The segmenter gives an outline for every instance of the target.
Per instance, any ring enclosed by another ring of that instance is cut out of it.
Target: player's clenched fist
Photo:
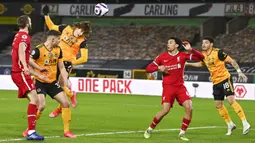
[[[167,68],[163,65],[159,65],[161,66],[158,66],[158,69],[162,72],[166,74],[168,74]]]

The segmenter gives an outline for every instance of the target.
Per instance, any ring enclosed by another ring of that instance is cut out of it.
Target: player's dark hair
[[[211,43],[214,43],[214,39],[212,37],[209,36],[203,37],[202,41],[203,40],[207,40]]]
[[[83,22],[78,22],[73,24],[74,29],[75,28],[79,28],[82,29],[83,33],[84,31],[83,35],[84,37],[89,38],[90,37],[92,33],[92,29],[90,21],[81,21]]]
[[[57,37],[61,35],[61,33],[55,30],[50,30],[49,32],[48,30],[47,36],[56,36]]]
[[[179,51],[184,51],[185,49],[183,46],[182,42],[179,38],[175,37],[171,37],[170,39],[172,39],[176,42],[175,43],[179,45],[177,48]]]
[[[28,25],[26,24],[29,24],[29,16],[25,15],[21,15],[23,16],[18,17],[17,22],[18,27],[23,29],[24,28]]]

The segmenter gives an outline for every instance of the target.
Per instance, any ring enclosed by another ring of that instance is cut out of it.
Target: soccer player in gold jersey
[[[202,41],[202,53],[205,57],[203,61],[195,63],[186,63],[187,66],[191,66],[198,67],[206,66],[209,70],[213,85],[213,93],[214,99],[216,102],[216,107],[219,113],[225,121],[226,122],[228,127],[228,131],[226,135],[231,135],[232,131],[237,128],[236,127],[236,126],[232,121],[227,110],[224,105],[224,100],[225,96],[228,102],[237,114],[242,121],[243,127],[243,134],[247,134],[248,133],[250,128],[250,124],[248,123],[244,112],[242,108],[239,103],[235,100],[234,93],[233,83],[230,74],[225,66],[225,63],[229,63],[235,68],[241,78],[247,78],[242,72],[239,66],[235,60],[230,57],[230,56],[223,52],[223,50],[213,47],[214,40],[210,37],[204,37]]]
[[[62,108],[62,116],[64,127],[64,136],[67,137],[72,138],[76,138],[76,136],[70,131],[69,126],[71,119],[71,112],[69,103],[66,95],[62,88],[58,83],[57,78],[57,70],[59,69],[65,85],[67,84],[68,73],[67,73],[62,60],[63,56],[62,50],[61,49],[58,45],[60,40],[59,39],[61,34],[57,31],[52,30],[48,32],[46,43],[42,43],[40,47],[34,49],[31,53],[31,58],[33,59],[34,63],[38,65],[40,67],[42,67],[48,71],[44,73],[48,80],[43,80],[35,76],[35,81],[36,91],[39,97],[39,102],[38,111],[36,116],[36,120],[40,119],[41,114],[45,107],[46,103],[45,96],[48,94],[51,98],[56,100],[57,102],[61,104]],[[35,68],[35,72],[40,73],[41,71]],[[23,135],[26,136],[27,132],[27,130],[23,132]]]
[[[82,64],[87,62],[88,58],[88,51],[87,40],[89,36],[90,36],[92,32],[91,23],[88,21],[84,21],[76,23],[72,25],[55,25],[50,18],[49,14],[49,8],[47,5],[43,8],[43,12],[45,16],[45,20],[47,27],[51,30],[55,30],[61,32],[60,41],[59,45],[63,52],[63,59],[65,67],[68,73],[70,73],[72,69],[73,65],[77,65]],[[67,96],[71,98],[73,108],[75,108],[77,104],[76,95],[76,93],[69,90],[70,88],[63,86],[63,88]],[[60,105],[48,116],[53,117],[59,116],[58,115],[62,112],[61,107]],[[62,84],[62,80],[60,75],[60,81],[59,79],[60,84]],[[81,56],[77,59],[79,53],[79,51]]]

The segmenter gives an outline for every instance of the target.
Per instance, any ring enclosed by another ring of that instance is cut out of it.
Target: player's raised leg
[[[227,131],[226,135],[231,135],[233,130],[237,129],[236,128],[236,126],[232,121],[229,115],[228,111],[224,105],[224,95],[222,100],[218,100],[214,101],[216,102],[216,108],[221,116],[225,121],[228,127],[228,131]]]
[[[243,134],[248,134],[249,131],[251,126],[250,125],[247,121],[245,114],[242,108],[239,103],[236,102],[234,96],[232,95],[228,96],[227,95],[227,99],[229,103],[234,110],[237,114],[241,120],[243,125]]]
[[[171,104],[166,102],[162,104],[162,108],[161,111],[158,112],[155,116],[153,120],[147,130],[145,131],[144,136],[146,139],[150,138],[151,134],[153,130],[163,118],[165,116],[169,113],[171,106]]]
[[[64,136],[67,137],[72,138],[76,138],[76,136],[71,132],[69,128],[71,119],[71,112],[69,103],[67,98],[64,92],[63,91],[59,93],[55,96],[54,95],[54,99],[55,99],[61,104],[62,108],[62,116],[64,127]]]
[[[76,92],[71,90],[71,82],[69,79],[68,82],[69,87],[65,86],[64,83],[62,76],[60,76],[59,78],[59,82],[61,86],[62,84],[63,90],[64,90],[66,95],[71,99],[73,109],[74,108],[76,108],[77,104],[77,96]],[[62,63],[64,63],[66,71],[69,73],[67,74],[70,74],[72,70],[72,66],[70,62],[65,61]]]

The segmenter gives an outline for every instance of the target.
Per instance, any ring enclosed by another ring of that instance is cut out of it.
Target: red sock
[[[161,120],[158,120],[155,116],[150,126],[153,130],[154,129],[160,121]]]
[[[183,118],[183,121],[181,129],[184,131],[186,131],[191,121],[192,120],[189,120],[185,118]]]
[[[36,126],[36,118],[37,106],[34,104],[29,104],[28,107],[27,112],[28,126],[28,130],[35,130]]]

